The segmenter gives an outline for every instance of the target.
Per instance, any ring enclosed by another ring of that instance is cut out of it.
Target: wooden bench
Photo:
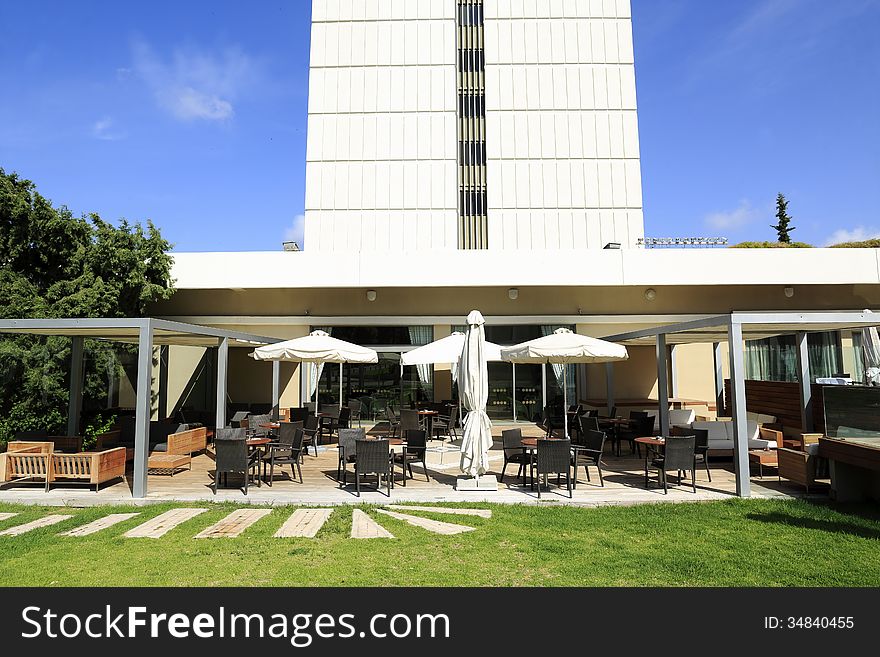
[[[121,447],[99,452],[87,452],[75,454],[62,454],[54,453],[49,456],[51,463],[47,485],[47,491],[51,482],[62,480],[72,481],[89,485],[94,485],[97,492],[101,483],[115,479],[124,477],[126,464],[126,449]]]
[[[51,478],[51,452],[29,451],[15,451],[3,454],[4,467],[3,482],[10,482],[38,481],[44,483],[47,492]]]
[[[191,470],[191,456],[188,454],[171,454],[160,452],[149,454],[148,463],[148,470],[156,470],[166,472],[172,476],[179,470],[183,470],[184,466],[188,466]]]

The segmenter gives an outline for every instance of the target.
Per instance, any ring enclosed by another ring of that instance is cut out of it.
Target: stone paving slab
[[[358,509],[354,509],[353,512],[351,533],[350,537],[356,539],[387,538],[395,538],[392,534],[374,520],[369,515]]]
[[[93,534],[139,515],[139,513],[121,513],[117,514],[111,514],[87,524],[59,534],[60,536],[77,537],[89,535]]]
[[[233,538],[238,536],[249,527],[267,515],[271,513],[271,509],[240,509],[233,512],[218,522],[199,533],[193,538]]]
[[[127,532],[123,535],[128,538],[159,538],[179,525],[207,511],[209,509],[201,508],[181,508],[167,511]]]
[[[456,524],[443,522],[391,511],[380,509],[376,509],[377,512],[387,515],[396,519],[404,521],[413,526],[419,527],[431,532],[444,535],[451,535],[474,531],[475,528]]]
[[[274,535],[277,538],[288,538],[299,537],[314,538],[317,533],[332,513],[333,509],[327,508],[315,508],[311,509],[297,509],[284,523]]]
[[[23,524],[12,527],[0,532],[0,536],[17,536],[36,529],[56,524],[73,517],[72,515],[58,515],[54,514]]]
[[[5,513],[0,513],[0,521],[3,521],[11,518],[19,514],[15,513],[7,513],[3,512]]]
[[[491,510],[476,509],[454,508],[425,506],[403,505],[391,504],[386,507],[398,511],[406,511],[410,510],[446,514],[473,516],[489,519],[492,515]]]

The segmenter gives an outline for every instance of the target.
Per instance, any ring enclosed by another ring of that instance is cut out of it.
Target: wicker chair
[[[541,498],[542,474],[546,485],[547,475],[557,474],[557,485],[560,485],[561,474],[565,474],[567,489],[570,497],[572,497],[571,464],[571,441],[567,439],[538,439],[537,444],[537,454],[532,468],[537,477],[537,484],[538,498]]]
[[[356,489],[358,498],[360,495],[360,481],[362,475],[377,474],[377,490],[381,490],[381,479],[384,474],[387,484],[387,493],[389,497],[393,486],[393,462],[388,439],[364,439],[357,440],[355,449],[357,457],[355,463]]]
[[[434,418],[432,426],[432,435],[448,436],[453,440],[458,439],[458,433],[457,429],[458,421],[458,414],[459,410],[457,405],[451,407],[448,415],[440,415]]]
[[[279,438],[277,442],[270,445],[269,452],[263,456],[264,475],[267,463],[269,467],[268,484],[272,485],[275,464],[282,465],[290,464],[291,468],[291,478],[293,479],[298,471],[300,483],[304,483],[300,463],[302,458],[303,444],[303,432],[302,423],[281,423],[279,429]]]
[[[349,410],[349,415],[351,422],[357,421],[359,428],[361,425],[361,415],[363,408],[362,402],[357,399],[350,399],[348,402],[347,407]]]
[[[658,479],[663,483],[664,494],[668,494],[668,473],[690,471],[693,491],[696,494],[695,475],[695,447],[696,439],[694,435],[688,436],[669,436],[665,442],[664,455],[653,459],[650,466],[658,470]],[[645,484],[648,488],[649,478],[649,469],[646,461],[645,472]],[[681,485],[681,477],[679,473],[679,485]]]
[[[411,409],[402,409],[400,413],[400,421],[398,427],[398,433],[401,435],[410,430],[418,430],[422,429],[420,421],[420,417],[417,410]]]
[[[351,411],[349,407],[346,406],[339,410],[338,416],[334,418],[330,418],[329,429],[329,433],[331,437],[334,433],[338,434],[339,429],[344,428],[350,428],[350,415]]]
[[[399,426],[400,421],[396,417],[390,407],[391,406],[385,406],[385,417],[387,422],[388,422],[391,433],[391,435],[396,437]]]
[[[522,433],[521,429],[509,429],[502,431],[502,441],[504,462],[500,476],[500,480],[502,483],[506,468],[509,463],[514,463],[518,465],[517,477],[524,476],[525,470],[527,466],[531,466],[533,458],[531,454],[522,449]]]
[[[430,481],[426,461],[426,432],[419,429],[409,429],[405,431],[404,436],[407,444],[404,451],[393,455],[394,462],[400,464],[403,472],[403,485],[406,486],[406,477],[408,469],[411,478],[413,478],[412,463],[421,463],[425,473],[427,481]]]
[[[288,420],[292,422],[302,422],[304,423],[309,415],[309,412],[307,408],[295,407],[291,407],[288,411]]]
[[[260,425],[270,423],[271,419],[269,414],[261,414],[257,415],[250,415],[248,425],[249,429],[248,432],[251,437],[260,438],[264,438],[269,437],[270,429],[265,427],[261,427]]]
[[[635,443],[635,438],[650,436],[654,435],[654,418],[650,417],[646,416],[635,419],[628,429],[618,431],[612,434],[612,441],[616,448],[616,453],[619,458],[620,454],[620,446],[623,441],[629,442],[631,453],[640,455],[640,449],[637,443]]]
[[[305,453],[307,453],[307,447],[310,445],[314,447],[315,455],[317,458],[318,452],[318,444],[321,433],[321,425],[318,417],[311,415],[307,417],[303,428]]]
[[[708,429],[693,429],[686,427],[670,427],[670,435],[675,436],[687,436],[691,435],[695,436],[695,462],[699,458],[703,464],[707,473],[708,481],[712,481],[708,462],[709,438],[709,433]]]
[[[258,451],[249,452],[246,442],[245,428],[221,428],[216,430],[214,439],[215,461],[214,494],[216,494],[219,481],[223,474],[225,484],[227,478],[226,474],[231,473],[244,473],[244,494],[247,495],[249,481],[252,476],[256,476],[258,486],[260,486],[259,473],[260,460]]]
[[[604,487],[604,482],[602,470],[602,459],[606,437],[604,432],[596,430],[587,430],[580,434],[579,442],[572,445],[572,465],[574,469],[574,489],[577,485],[577,472],[579,467],[583,466],[585,471],[588,483],[590,480],[589,466],[594,465],[598,470],[601,486]]]
[[[348,463],[355,463],[356,459],[356,449],[357,441],[365,439],[365,432],[363,428],[359,428],[355,429],[351,428],[346,429],[344,428],[339,430],[338,437],[338,451],[339,453],[337,471],[337,480],[340,481],[340,486],[343,487],[347,484],[347,469],[346,467]]]

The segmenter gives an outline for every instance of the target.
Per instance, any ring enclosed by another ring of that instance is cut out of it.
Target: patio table
[[[439,411],[433,410],[418,410],[417,412],[421,420],[423,419],[425,422],[425,430],[428,437],[432,436],[433,426],[433,418],[440,415]]]
[[[658,436],[635,437],[634,442],[638,444],[646,447],[645,452],[645,471],[647,472],[650,460],[652,456],[662,454],[665,443],[665,438]]]
[[[563,440],[563,438],[551,437],[547,438],[524,438],[521,440],[521,444],[524,454],[529,451],[533,453],[537,451],[538,444],[538,440]],[[523,486],[526,482],[525,468],[523,474]],[[530,474],[531,481],[530,482],[532,488],[534,488],[534,481]]]

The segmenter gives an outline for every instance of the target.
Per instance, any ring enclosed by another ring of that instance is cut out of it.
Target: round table
[[[433,418],[440,415],[439,411],[433,410],[418,410],[417,412],[420,417],[426,420],[425,426],[426,434],[429,438],[433,436]]]

